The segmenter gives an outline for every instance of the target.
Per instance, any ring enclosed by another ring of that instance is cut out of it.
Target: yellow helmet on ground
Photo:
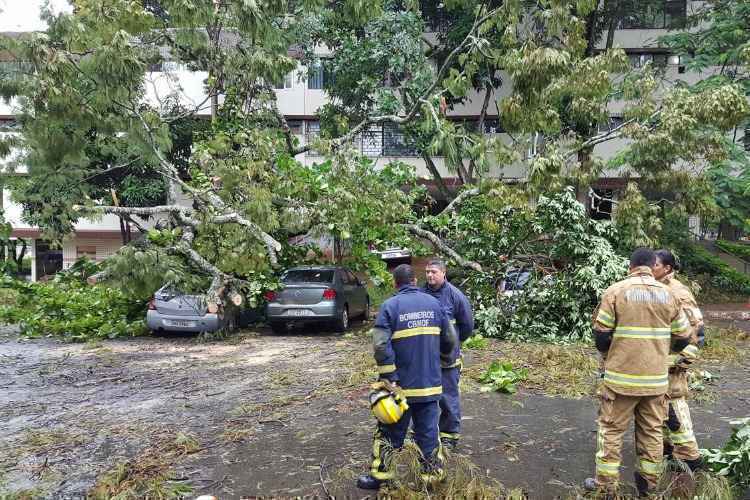
[[[395,391],[383,387],[373,390],[370,394],[369,399],[372,412],[379,422],[387,425],[396,423],[401,419],[403,415],[409,408],[404,397]]]

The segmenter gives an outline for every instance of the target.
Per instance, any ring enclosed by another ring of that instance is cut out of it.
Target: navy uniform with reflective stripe
[[[407,285],[399,288],[398,292],[381,305],[373,330],[374,351],[380,377],[396,383],[402,388],[410,408],[397,423],[390,425],[379,423],[374,442],[371,475],[380,480],[391,479],[386,462],[387,448],[383,444],[388,443],[392,449],[399,449],[403,444],[410,423],[413,419],[414,438],[425,459],[426,468],[437,467],[440,457],[435,456],[439,447],[438,427],[439,409],[438,402],[442,393],[441,376],[441,355],[449,360],[458,341],[455,330],[444,313],[439,302],[415,286]]]
[[[443,393],[440,402],[441,413],[439,423],[440,437],[451,440],[455,443],[460,435],[461,413],[459,385],[462,365],[461,361],[460,344],[471,336],[474,329],[473,311],[467,298],[460,290],[446,280],[441,287],[434,289],[427,285],[422,290],[439,300],[448,319],[454,323],[458,333],[460,342],[456,346],[452,357],[455,361],[447,366],[443,366],[442,375]]]

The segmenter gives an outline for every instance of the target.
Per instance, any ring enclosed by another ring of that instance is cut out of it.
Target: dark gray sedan
[[[369,319],[370,302],[366,287],[349,269],[336,266],[311,266],[288,269],[281,277],[283,288],[277,292],[271,291],[266,293],[267,304],[266,309],[267,320],[275,333],[284,332],[290,323],[324,322],[331,323],[336,331],[343,332],[349,327],[350,319],[359,318]]]

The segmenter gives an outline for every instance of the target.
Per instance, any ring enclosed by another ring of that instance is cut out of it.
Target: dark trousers
[[[389,463],[392,450],[397,450],[402,447],[411,421],[413,422],[414,440],[421,451],[424,458],[428,461],[432,458],[439,446],[438,427],[439,412],[440,412],[438,401],[430,401],[422,403],[409,402],[409,409],[397,423],[389,425],[379,423],[373,440],[372,461],[370,474],[377,479],[384,480],[392,479],[392,473],[389,469]]]
[[[461,420],[461,411],[459,385],[460,377],[460,367],[442,368],[442,386],[443,390],[439,405],[441,410],[439,422],[440,437],[444,438],[459,439]]]

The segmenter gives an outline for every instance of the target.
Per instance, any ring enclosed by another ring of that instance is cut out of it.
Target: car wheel
[[[369,296],[368,298],[367,296],[364,311],[361,317],[362,321],[365,322],[369,321],[371,317],[370,302]]]
[[[234,332],[237,328],[237,318],[236,314],[231,314],[227,319],[225,324],[224,329],[226,333],[230,333]]]
[[[349,323],[348,306],[345,304],[334,324],[335,331],[341,333],[346,331],[349,327]]]
[[[272,332],[277,335],[284,334],[287,332],[287,326],[285,322],[271,322],[270,325]]]

